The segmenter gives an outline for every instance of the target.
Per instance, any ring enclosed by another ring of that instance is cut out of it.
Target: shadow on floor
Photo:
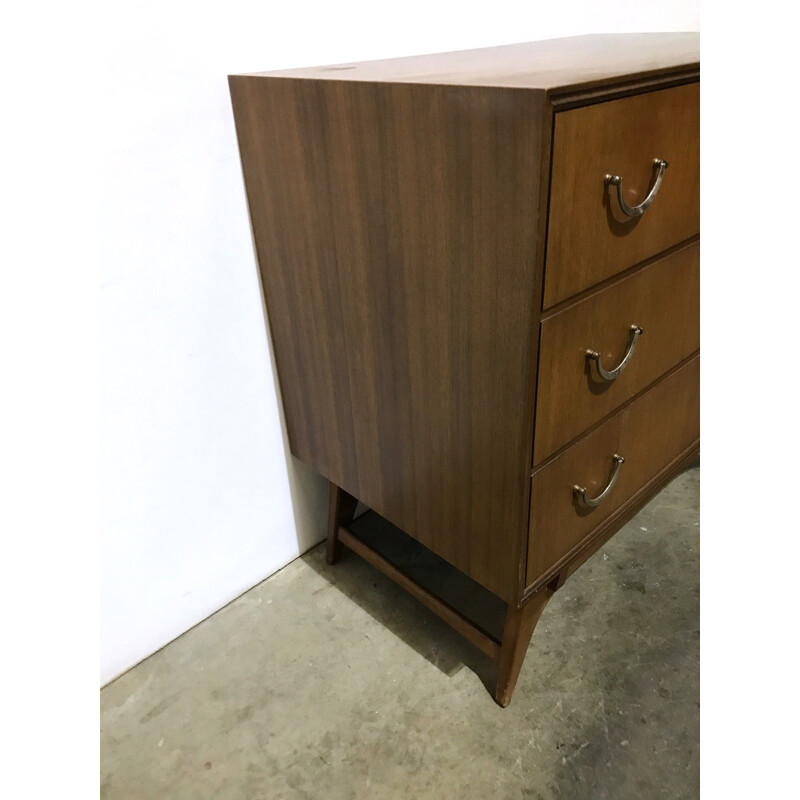
[[[496,664],[427,608],[376,569],[344,546],[339,562],[332,567],[325,562],[325,545],[321,544],[301,557],[303,561],[378,622],[450,678],[466,667],[477,675],[489,692],[493,694],[496,678]],[[506,604],[410,538],[369,511],[353,523],[352,530],[402,570],[500,639]]]

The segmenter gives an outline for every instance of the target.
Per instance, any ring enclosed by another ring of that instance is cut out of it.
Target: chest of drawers
[[[247,195],[291,451],[331,482],[328,557],[334,562],[342,543],[373,562],[499,662],[496,700],[509,703],[532,632],[545,603],[571,573],[699,452],[699,40],[696,34],[639,34],[584,37],[387,61],[230,77],[230,86]],[[392,565],[350,529],[358,500],[507,604],[503,634],[494,636]]]

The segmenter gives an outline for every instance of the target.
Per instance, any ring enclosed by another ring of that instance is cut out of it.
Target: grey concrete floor
[[[698,797],[699,787],[699,466],[679,476],[568,581],[549,603],[534,634],[511,706],[499,709],[488,692],[495,675],[492,663],[413,599],[349,551],[335,568],[325,565],[323,547],[317,547],[106,687],[101,693],[101,797],[105,800],[238,800],[380,798],[613,800]]]

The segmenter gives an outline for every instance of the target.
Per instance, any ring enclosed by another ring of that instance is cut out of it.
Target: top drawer
[[[543,307],[548,308],[699,232],[699,82],[558,113],[555,120]],[[619,204],[617,186],[606,181],[606,175],[619,175],[622,199],[632,209],[646,199],[657,182],[656,158],[669,162],[650,206],[639,216],[628,216]]]

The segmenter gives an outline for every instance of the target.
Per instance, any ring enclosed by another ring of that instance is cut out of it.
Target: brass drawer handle
[[[612,381],[617,378],[622,371],[626,368],[634,353],[639,336],[643,333],[643,329],[637,325],[632,325],[630,329],[631,337],[628,349],[624,357],[617,367],[608,371],[601,365],[600,360],[601,356],[598,352],[591,350],[586,351],[586,358],[595,363],[599,376],[606,381]]]
[[[650,190],[644,201],[638,205],[634,206],[630,206],[624,199],[622,187],[622,180],[621,176],[608,174],[605,177],[605,184],[611,186],[616,186],[618,202],[621,209],[627,216],[634,218],[641,216],[653,202],[660,188],[665,170],[670,165],[667,161],[660,159],[655,159],[653,163],[654,175],[654,181]]]
[[[615,484],[618,478],[621,466],[625,460],[622,456],[616,454],[613,456],[614,470],[608,483],[601,493],[596,498],[588,498],[586,495],[586,487],[573,486],[573,491],[582,501],[587,507],[596,507],[608,496]]]

